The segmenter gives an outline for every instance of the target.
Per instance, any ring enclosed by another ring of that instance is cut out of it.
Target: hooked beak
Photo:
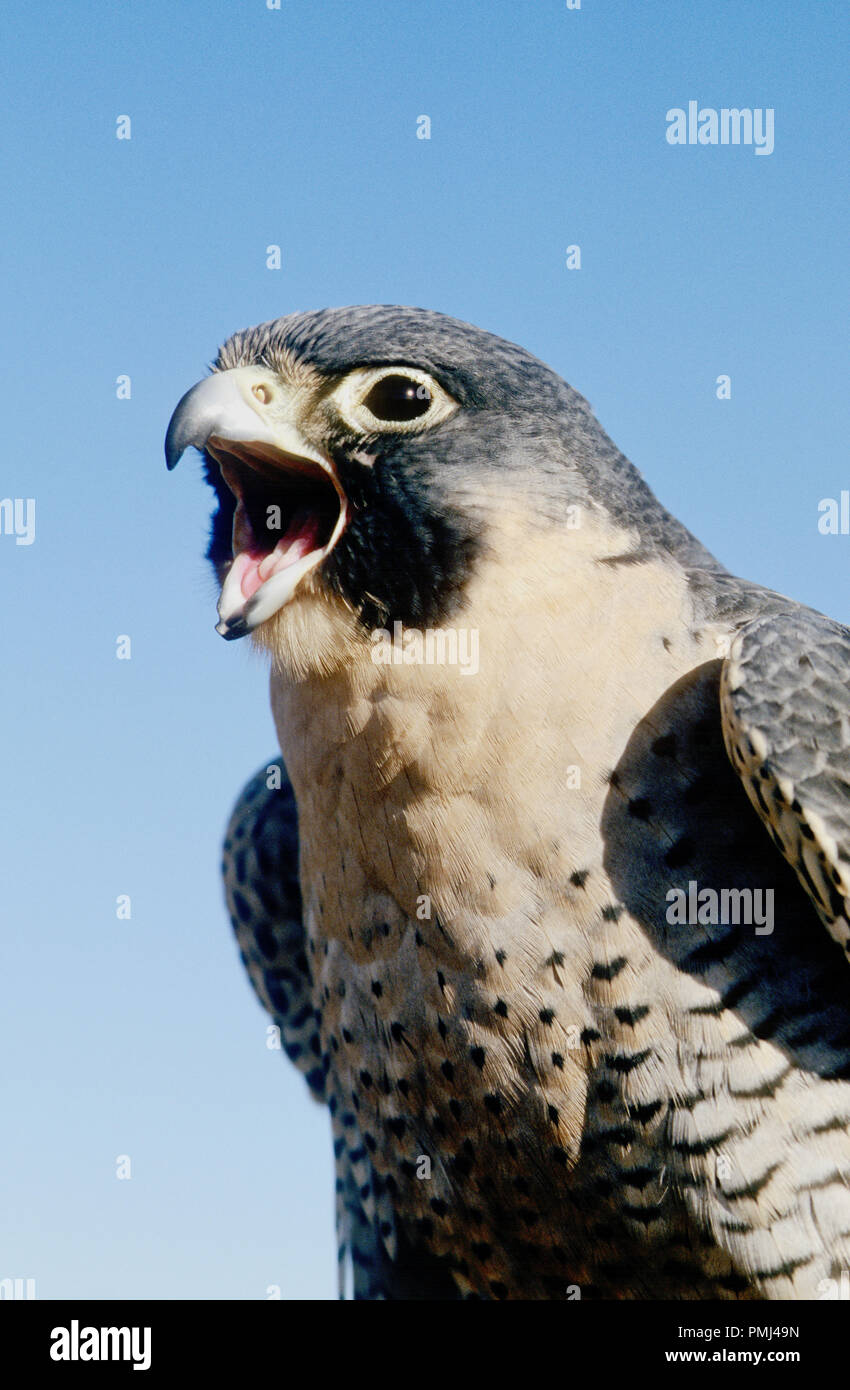
[[[232,557],[219,598],[217,631],[228,640],[244,636],[291,601],[300,582],[317,568],[334,547],[348,520],[348,502],[332,462],[305,440],[295,421],[294,394],[267,368],[249,365],[214,374],[194,386],[178,403],[168,427],[165,444],[166,465],[172,470],[188,446],[205,452],[236,499],[232,537]]]

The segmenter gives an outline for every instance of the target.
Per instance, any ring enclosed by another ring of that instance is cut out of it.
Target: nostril
[[[272,392],[270,387],[263,383],[258,383],[251,388],[254,396],[260,403],[266,405],[270,403],[272,399]]]

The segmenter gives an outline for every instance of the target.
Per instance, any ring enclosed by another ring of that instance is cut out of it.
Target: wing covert
[[[753,620],[736,634],[721,673],[720,690],[722,725],[727,752],[753,804],[774,841],[795,871],[832,937],[850,954],[850,629],[809,609],[799,608]]]

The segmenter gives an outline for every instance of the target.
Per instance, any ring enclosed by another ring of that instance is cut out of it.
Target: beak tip
[[[249,625],[245,622],[244,618],[238,618],[231,622],[220,621],[215,628],[216,632],[228,641],[236,640],[247,635],[250,630]]]
[[[177,418],[177,411],[175,411],[167,431],[164,447],[165,460],[168,471],[172,471],[177,465],[187,446],[185,438],[183,438],[184,430],[176,428]]]
[[[214,412],[211,416],[209,402],[210,384],[215,378],[206,378],[184,394],[173,411],[166,433],[164,445],[165,458],[168,471],[173,471],[183,454],[190,445],[201,448],[212,427]]]

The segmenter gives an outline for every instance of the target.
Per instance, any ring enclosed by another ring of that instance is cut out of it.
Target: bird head
[[[569,506],[592,508],[639,532],[635,545],[654,545],[654,533],[674,523],[598,425],[587,403],[552,370],[516,345],[437,312],[394,306],[370,306],[295,314],[234,334],[221,348],[210,375],[185,394],[173,413],[165,443],[169,469],[190,445],[200,450],[218,502],[208,553],[222,585],[217,630],[229,640],[254,631],[262,644],[278,650],[307,608],[344,611],[353,632],[400,621],[406,626],[440,624],[462,606],[467,586],[482,556],[491,551],[507,514],[520,519],[511,544],[533,547],[543,530],[563,527]]]

